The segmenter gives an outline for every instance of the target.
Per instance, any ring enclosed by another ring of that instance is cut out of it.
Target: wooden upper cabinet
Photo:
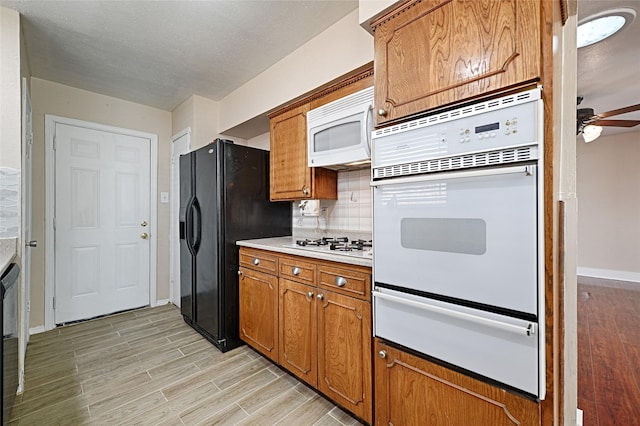
[[[307,152],[307,133],[306,116],[310,107],[308,103],[289,110],[271,118],[270,123],[270,200],[275,201],[305,199],[337,199],[337,173],[331,170],[308,167]]]
[[[540,19],[541,7],[539,1],[497,0],[417,0],[403,3],[396,9],[373,23],[375,46],[374,58],[376,126],[382,125],[432,109],[531,83],[539,79],[541,75]]]

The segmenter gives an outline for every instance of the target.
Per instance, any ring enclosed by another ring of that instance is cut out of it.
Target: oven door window
[[[535,315],[537,311],[537,192],[535,166],[532,173],[489,174],[481,176],[460,178],[447,178],[417,182],[380,185],[374,189],[374,258],[376,282],[486,305]]]

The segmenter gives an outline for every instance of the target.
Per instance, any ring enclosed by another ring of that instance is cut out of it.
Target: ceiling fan
[[[640,104],[637,104],[597,114],[596,115],[593,108],[577,108],[577,135],[582,133],[586,143],[596,139],[600,134],[603,127],[633,127],[640,124],[640,120],[612,120],[607,118],[635,111],[640,111]],[[578,106],[582,102],[583,97],[578,95],[577,102]]]

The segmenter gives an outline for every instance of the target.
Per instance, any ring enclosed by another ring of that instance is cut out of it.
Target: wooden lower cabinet
[[[372,419],[372,402],[371,315],[371,304],[365,301],[330,292],[325,291],[317,295],[318,311],[317,324],[318,332],[318,389],[326,395],[370,424]]]
[[[316,361],[317,345],[316,309],[315,292],[315,287],[280,278],[280,292],[279,311],[280,315],[279,334],[280,346],[279,361],[282,366],[298,377],[314,387],[317,385],[317,365]]]
[[[241,267],[239,277],[239,297],[240,305],[239,310],[240,338],[272,361],[278,362],[278,280],[276,276]]]
[[[394,348],[375,338],[375,365],[376,425],[420,425],[441,426],[486,425],[496,426],[503,425],[540,425],[539,404],[534,401],[521,397]]]
[[[263,250],[240,247],[240,338],[252,347],[369,424],[373,421],[372,327],[370,293],[371,283],[371,269],[366,267],[323,261],[306,257],[285,255]]]

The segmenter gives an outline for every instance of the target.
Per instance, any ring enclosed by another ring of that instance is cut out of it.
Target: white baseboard
[[[577,275],[582,276],[600,278],[614,280],[635,282],[640,284],[640,272],[624,271],[603,269],[582,267],[577,267]]]
[[[32,335],[41,333],[46,331],[45,327],[43,326],[36,326],[38,327],[29,328],[29,335]]]
[[[579,426],[583,426],[583,412],[581,409],[577,408],[576,425]]]
[[[156,302],[154,306],[162,306],[170,303],[170,300],[168,299],[162,299],[160,300],[156,300]]]

